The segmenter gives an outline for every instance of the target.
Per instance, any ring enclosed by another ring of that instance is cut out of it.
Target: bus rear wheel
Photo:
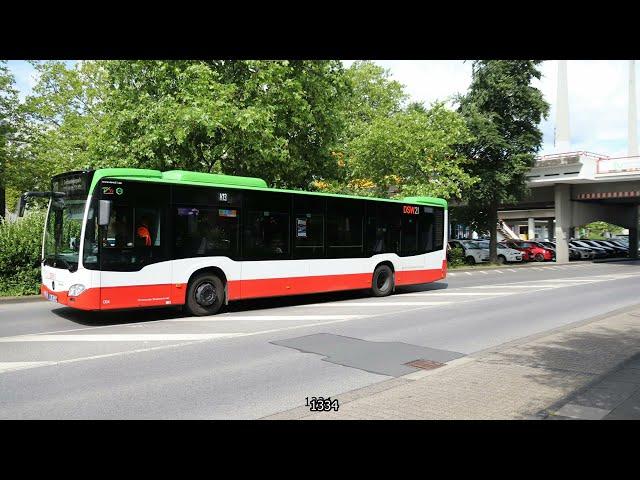
[[[190,283],[187,292],[187,297],[185,305],[187,312],[195,316],[215,315],[223,305],[225,298],[224,286],[222,280],[214,274],[208,273],[202,273],[194,278]]]
[[[372,280],[372,294],[377,297],[381,297],[390,295],[393,292],[394,282],[393,272],[389,266],[385,265],[380,265],[375,269]]]

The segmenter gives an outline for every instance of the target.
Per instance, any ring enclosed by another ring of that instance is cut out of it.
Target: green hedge
[[[465,265],[465,260],[464,251],[460,247],[452,248],[449,254],[448,265],[450,267],[456,267],[460,266]]]
[[[45,212],[36,211],[27,213],[24,217],[14,221],[1,221],[0,226],[0,295],[4,296],[38,294],[40,282],[40,260]]]

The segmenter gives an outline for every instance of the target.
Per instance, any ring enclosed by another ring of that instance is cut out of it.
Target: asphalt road
[[[305,404],[305,397],[319,396],[339,398],[341,393],[383,381],[406,369],[402,355],[442,361],[639,303],[640,263],[619,262],[602,264],[580,263],[566,265],[542,264],[533,268],[503,268],[492,271],[450,274],[446,282],[402,289],[388,298],[371,298],[364,292],[353,292],[237,302],[220,315],[209,317],[189,317],[170,309],[94,314],[75,311],[47,302],[0,304],[0,419],[40,418],[81,419],[123,418],[210,419],[258,418]]]

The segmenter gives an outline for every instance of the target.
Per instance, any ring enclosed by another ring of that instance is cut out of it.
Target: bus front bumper
[[[42,283],[40,289],[42,297],[52,302],[78,309],[85,310],[100,310],[100,296],[99,289],[87,289],[75,297],[68,295],[68,291],[54,291],[50,289]]]

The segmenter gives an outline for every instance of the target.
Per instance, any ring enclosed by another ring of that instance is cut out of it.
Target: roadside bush
[[[40,260],[45,212],[41,211],[28,212],[25,216],[14,221],[0,221],[0,295],[26,295],[38,293],[40,281]]]
[[[456,267],[460,266],[465,265],[465,260],[464,253],[462,249],[458,247],[450,249],[452,250],[449,253],[448,263],[448,267]]]

